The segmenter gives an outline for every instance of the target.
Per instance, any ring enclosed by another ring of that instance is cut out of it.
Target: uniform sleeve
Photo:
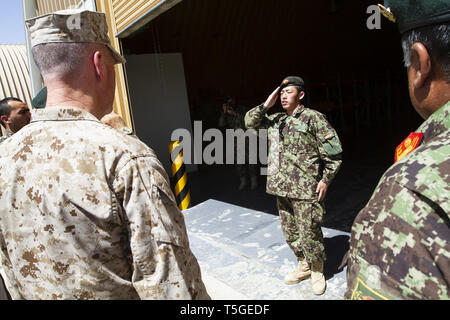
[[[269,108],[264,107],[264,105],[262,104],[252,109],[247,112],[244,119],[246,129],[266,129],[271,125],[271,121],[270,119],[266,114]]]
[[[316,136],[319,148],[320,157],[324,165],[322,180],[324,182],[328,185],[330,184],[338,172],[342,163],[342,154],[343,152],[341,143],[336,131],[329,123],[324,115],[320,115],[317,119],[315,124]]]
[[[448,227],[438,213],[443,209],[430,200],[394,181],[385,179],[379,185],[367,205],[361,210],[356,218],[352,228],[347,275],[347,291],[345,295],[346,299],[448,299],[449,293],[448,281],[450,274],[449,270],[450,243]]]
[[[10,262],[8,253],[2,233],[0,231],[0,275],[3,279],[4,284],[6,288],[2,288],[3,284],[0,279],[0,290],[5,290],[4,294],[6,294],[6,289],[13,300],[18,300],[23,299],[20,293],[19,286],[18,288],[17,283],[12,266]]]
[[[115,185],[115,191],[123,205],[123,218],[127,226],[133,266],[132,282],[141,299],[209,299],[201,275],[199,264],[190,249],[185,222],[182,214],[176,205],[175,199],[170,189],[167,175],[159,162],[154,157],[139,157],[128,162],[119,172]]]

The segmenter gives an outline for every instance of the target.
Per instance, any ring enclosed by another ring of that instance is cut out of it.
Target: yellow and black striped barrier
[[[190,203],[190,192],[187,179],[187,175],[184,162],[183,155],[183,150],[180,148],[175,148],[180,145],[180,141],[174,141],[169,144],[169,151],[171,158],[171,165],[173,182],[175,186],[174,188],[177,204],[180,210],[184,210],[188,208]]]

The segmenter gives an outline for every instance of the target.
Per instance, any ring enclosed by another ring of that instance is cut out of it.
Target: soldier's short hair
[[[407,31],[402,35],[402,44],[404,55],[405,66],[408,67],[411,65],[411,57],[413,44],[420,41],[427,49],[432,59],[440,65],[445,75],[448,83],[450,80],[450,58],[449,54],[450,32],[450,23],[446,22],[441,24],[427,26]]]
[[[86,43],[47,43],[45,44],[40,44],[32,48],[32,55],[42,75],[44,75],[56,72],[63,77],[76,74],[80,69],[81,66],[86,62],[86,58],[89,53],[89,48],[93,45]]]

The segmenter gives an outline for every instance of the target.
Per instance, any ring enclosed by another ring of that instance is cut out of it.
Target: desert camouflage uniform
[[[387,170],[365,208],[360,211],[353,224],[347,273],[348,279],[346,299],[450,299],[450,159],[450,101],[425,121],[417,131],[424,134],[421,144],[417,149]]]
[[[282,228],[288,244],[298,257],[304,257],[309,262],[325,259],[321,227],[324,210],[323,203],[318,203],[316,189],[318,184],[321,180],[329,185],[338,171],[342,162],[342,148],[336,132],[327,121],[324,115],[314,110],[301,106],[290,116],[284,112],[271,115],[265,115],[268,109],[261,105],[254,108],[247,113],[245,119],[246,127],[256,129],[269,128],[269,157],[267,183],[266,192],[278,196],[277,202]]]
[[[11,131],[7,130],[5,130],[5,134],[4,135],[0,137],[0,143],[2,142],[13,135],[13,133]]]
[[[78,108],[63,107],[34,110],[32,123],[3,143],[0,164],[0,272],[13,299],[209,299],[202,281],[198,262],[190,250],[184,219],[176,205],[174,197],[169,187],[168,177],[153,151],[140,141],[100,123],[94,116]]]

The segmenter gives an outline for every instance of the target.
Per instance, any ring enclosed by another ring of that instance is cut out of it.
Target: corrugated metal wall
[[[7,97],[14,97],[19,98],[31,107],[31,91],[29,75],[29,71],[26,48],[26,45],[0,45],[0,99]]]
[[[180,1],[149,0],[111,0],[112,4],[116,23],[117,29],[119,33],[141,18],[148,12],[164,2],[171,3],[171,2],[176,3]]]
[[[119,114],[130,127],[134,128],[134,126],[130,108],[126,78],[125,70],[123,65],[116,65],[116,87],[114,103],[114,111]],[[106,15],[108,23],[108,31],[110,36],[111,42],[112,47],[118,51],[118,52],[122,52],[121,48],[121,44],[119,39],[114,36],[117,34],[117,29],[116,25],[112,2],[111,0],[96,0],[97,11],[104,12]]]
[[[70,8],[76,8],[80,2],[80,0],[36,0],[37,4],[37,15],[40,15],[49,13]]]

